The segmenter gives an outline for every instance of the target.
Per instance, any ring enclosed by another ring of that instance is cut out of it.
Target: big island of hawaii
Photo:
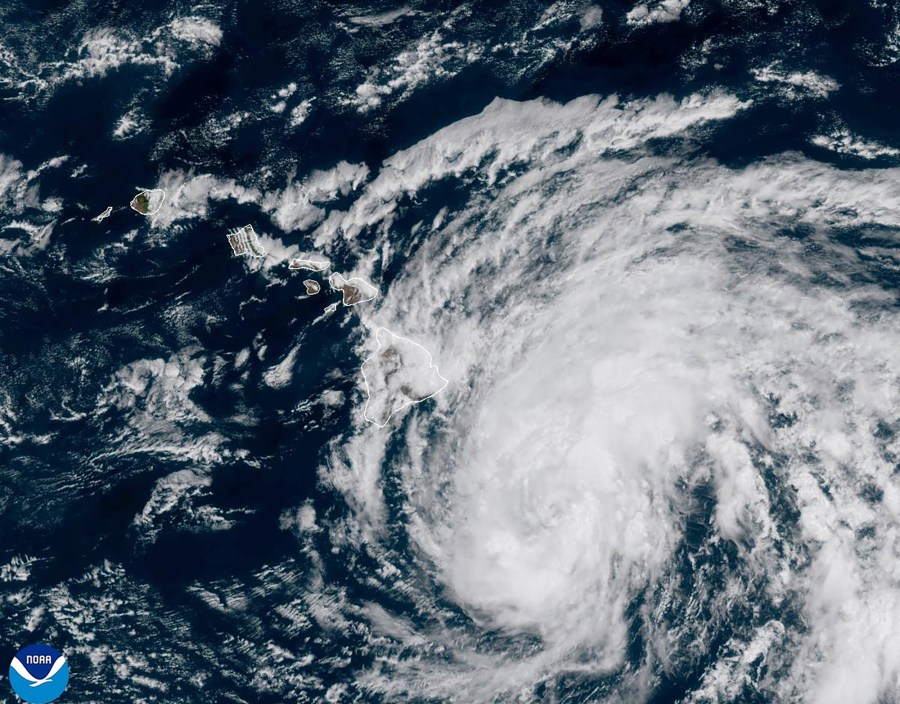
[[[419,344],[395,334],[380,326],[376,332],[377,350],[362,363],[362,372],[366,388],[367,399],[364,417],[377,426],[384,427],[393,415],[409,406],[420,402],[437,394],[448,386],[449,380],[441,375],[430,353]]]

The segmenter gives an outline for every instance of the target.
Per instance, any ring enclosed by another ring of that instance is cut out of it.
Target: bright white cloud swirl
[[[725,95],[627,102],[586,98],[567,104],[498,102],[389,159],[348,212],[321,227],[362,243],[374,232],[376,250],[387,260],[407,195],[425,204],[436,180],[464,195],[436,228],[412,227],[410,257],[375,309],[359,312],[367,326],[395,329],[431,350],[450,386],[425,407],[415,406],[382,429],[365,422],[360,409],[354,431],[336,441],[321,476],[347,499],[348,516],[330,526],[332,537],[345,551],[367,553],[382,565],[378,584],[414,606],[392,614],[374,603],[360,605],[382,657],[360,682],[394,701],[428,697],[449,701],[550,701],[564,677],[597,682],[592,701],[642,701],[668,673],[694,663],[701,680],[686,702],[734,701],[749,686],[781,701],[874,703],[897,694],[900,669],[900,492],[897,485],[900,347],[896,293],[879,285],[871,265],[837,236],[851,231],[894,242],[900,221],[900,174],[895,170],[845,171],[789,154],[736,169],[688,153],[691,141],[746,106]],[[886,248],[881,262],[896,267],[896,249]],[[399,524],[410,547],[396,547]]]

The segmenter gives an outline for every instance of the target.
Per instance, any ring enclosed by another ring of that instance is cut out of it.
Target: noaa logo
[[[15,694],[26,702],[34,704],[45,704],[58,698],[66,687],[69,677],[69,668],[65,657],[52,647],[45,645],[31,645],[20,650],[12,660],[9,672],[10,683]]]

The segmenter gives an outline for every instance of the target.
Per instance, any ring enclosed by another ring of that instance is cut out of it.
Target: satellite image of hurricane
[[[900,693],[900,6],[892,0],[521,0],[88,2],[0,0],[0,641],[6,662],[23,647],[43,643],[65,654],[69,682],[59,702],[156,704],[414,703],[431,704],[897,704]],[[18,681],[43,684],[17,660]],[[0,702],[21,702],[3,681]]]

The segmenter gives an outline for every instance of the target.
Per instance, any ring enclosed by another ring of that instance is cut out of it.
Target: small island
[[[321,289],[320,284],[316,281],[309,279],[305,279],[303,283],[306,289],[306,293],[311,296],[319,293]]]
[[[329,284],[332,290],[341,291],[343,305],[347,306],[351,306],[374,299],[377,296],[378,290],[375,286],[358,277],[347,279],[340,273],[333,273],[329,278]]]
[[[130,207],[137,212],[145,216],[153,216],[161,207],[166,195],[165,191],[161,189],[146,189],[138,188],[139,192],[130,202]]]
[[[321,273],[327,270],[330,266],[330,262],[326,260],[321,261],[311,260],[300,258],[295,258],[290,260],[289,265],[289,269],[294,270],[306,270]]]
[[[260,243],[252,225],[249,224],[229,232],[226,236],[229,243],[235,256],[248,255],[252,257],[265,257],[266,251]]]
[[[94,222],[100,223],[111,215],[112,211],[112,206],[108,206],[104,211],[95,217],[91,219]]]
[[[392,416],[403,409],[433,396],[447,387],[449,381],[441,375],[429,352],[419,344],[393,333],[383,327],[376,330],[377,350],[362,364],[362,372],[366,388],[367,400],[364,416],[367,420],[380,427],[384,427]]]

